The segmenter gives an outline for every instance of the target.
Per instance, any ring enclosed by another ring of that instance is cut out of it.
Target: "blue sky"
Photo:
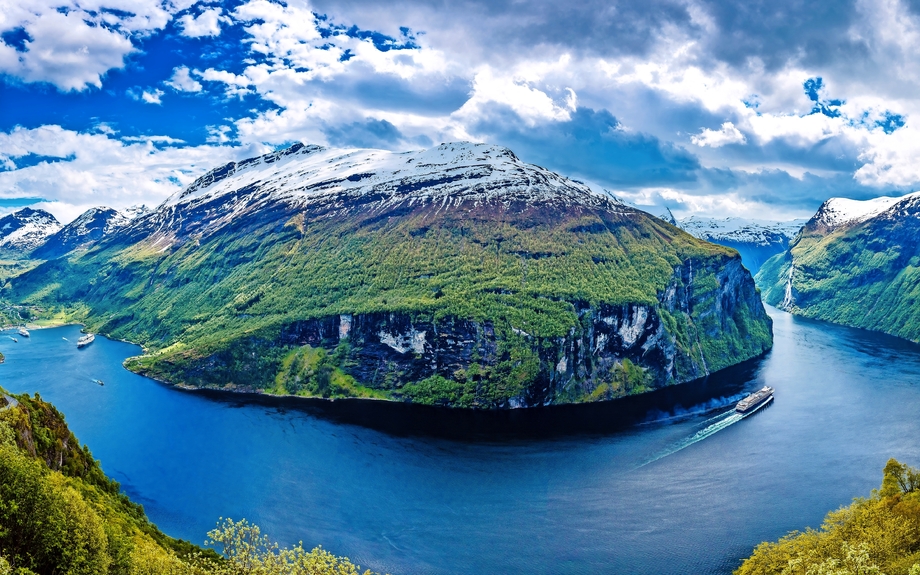
[[[91,206],[155,205],[212,167],[300,141],[331,146],[415,149],[457,139],[508,145],[523,159],[593,183],[653,212],[667,206],[680,216],[693,214],[784,219],[809,215],[829,196],[867,198],[916,190],[920,181],[920,129],[911,122],[920,112],[920,4],[887,0],[847,2],[658,0],[634,1],[465,0],[461,2],[340,0],[197,2],[193,0],[0,0],[0,213],[31,204],[47,208],[65,222]]]

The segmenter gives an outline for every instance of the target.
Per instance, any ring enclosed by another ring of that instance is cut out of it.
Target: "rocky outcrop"
[[[341,367],[365,387],[398,394],[402,386],[434,376],[452,379],[475,364],[487,369],[509,360],[508,341],[539,359],[539,372],[519,393],[483,407],[524,407],[581,401],[592,398],[607,399],[697,379],[739,361],[760,355],[772,346],[771,330],[750,333],[750,326],[771,323],[755,293],[751,276],[736,257],[715,260],[688,260],[674,269],[674,276],[655,304],[583,305],[577,308],[578,323],[565,337],[537,338],[522,330],[452,317],[436,320],[415,314],[392,312],[335,315],[286,325],[276,340],[260,344],[283,348],[307,346],[331,350],[347,342],[349,352]],[[239,362],[239,355],[231,357],[221,352],[203,359],[196,383],[221,386],[221,381],[209,382],[205,374],[226,372],[227,362]],[[644,375],[638,385],[610,388],[627,362]]]

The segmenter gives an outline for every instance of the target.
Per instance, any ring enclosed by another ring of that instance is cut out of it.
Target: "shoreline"
[[[110,340],[138,346],[144,353],[130,356],[122,360],[122,366],[126,371],[149,379],[159,384],[182,392],[230,397],[248,397],[254,400],[267,399],[282,402],[300,402],[305,405],[365,404],[409,406],[416,408],[429,408],[456,413],[479,414],[512,413],[522,413],[552,409],[611,405],[629,403],[637,398],[646,398],[674,390],[701,384],[714,377],[721,378],[727,373],[763,359],[771,352],[772,348],[760,354],[697,379],[663,387],[635,395],[629,395],[603,401],[576,403],[560,403],[522,407],[484,409],[480,408],[462,408],[439,405],[424,404],[385,398],[371,397],[328,397],[267,393],[260,389],[241,387],[234,388],[202,387],[189,384],[172,382],[144,373],[140,373],[127,368],[126,364],[129,360],[147,355],[149,350],[141,344],[124,339],[112,337],[103,333],[96,333]],[[76,321],[50,325],[35,326],[35,329],[47,329],[77,325],[86,326],[82,323]],[[14,329],[18,326],[2,327],[0,331]]]

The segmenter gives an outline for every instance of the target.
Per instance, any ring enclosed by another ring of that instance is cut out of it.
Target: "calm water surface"
[[[729,573],[757,543],[820,522],[825,513],[876,487],[889,456],[920,465],[920,347],[886,336],[799,319],[773,309],[776,345],[768,356],[699,382],[608,405],[494,414],[465,414],[375,402],[249,401],[242,397],[177,391],[123,370],[122,359],[140,352],[138,347],[101,338],[84,350],[76,350],[77,326],[36,331],[15,343],[2,331],[0,346],[8,361],[0,367],[0,384],[14,392],[37,392],[57,405],[106,470],[166,533],[200,543],[219,517],[249,518],[282,543],[320,544],[369,568],[394,574],[571,573],[678,574]],[[737,398],[766,384],[777,388],[774,404],[734,424],[726,415]]]

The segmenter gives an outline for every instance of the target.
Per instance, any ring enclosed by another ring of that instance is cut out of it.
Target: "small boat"
[[[30,333],[23,327],[22,327],[18,329],[18,334],[23,337],[30,337]]]
[[[76,344],[78,348],[84,347],[92,343],[95,338],[94,334],[88,333],[78,339]]]
[[[774,388],[765,385],[762,389],[746,397],[737,403],[735,410],[737,413],[744,414],[751,413],[770,402],[773,398]]]
[[[98,379],[94,380],[94,382],[101,386],[104,386],[104,382],[102,380]]]
[[[10,337],[10,338],[13,342],[18,343],[18,339],[13,337]]]

